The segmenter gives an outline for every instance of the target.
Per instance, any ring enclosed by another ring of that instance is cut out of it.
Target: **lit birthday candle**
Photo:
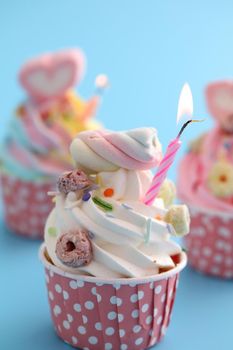
[[[189,123],[197,121],[197,120],[190,119],[183,125],[180,131],[175,139],[170,142],[168,146],[165,154],[158,168],[156,173],[153,178],[151,185],[145,196],[144,201],[145,205],[151,205],[158,194],[161,186],[167,175],[169,169],[173,162],[177,152],[181,145],[180,137],[186,127]],[[193,113],[193,102],[191,90],[187,82],[182,88],[179,100],[178,106],[177,119],[177,124],[183,115],[192,117]]]

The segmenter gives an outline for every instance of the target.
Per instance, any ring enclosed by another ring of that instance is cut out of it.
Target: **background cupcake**
[[[142,128],[122,132],[100,131],[88,131],[80,133],[71,144],[71,153],[77,168],[71,172],[64,174],[59,178],[54,210],[49,215],[45,229],[45,244],[41,246],[40,256],[45,267],[51,313],[56,331],[61,338],[74,346],[85,349],[145,349],[159,342],[165,333],[169,323],[177,286],[179,274],[186,264],[186,256],[179,245],[172,240],[171,236],[188,234],[189,228],[189,215],[186,207],[182,205],[171,205],[174,192],[173,186],[167,181],[157,199],[149,206],[142,202],[151,184],[152,176],[150,169],[158,165],[162,157],[161,146],[154,128]]]
[[[53,189],[58,175],[61,171],[68,170],[73,166],[68,150],[69,145],[72,139],[77,132],[91,128],[99,128],[101,125],[92,120],[100,100],[97,94],[86,102],[72,90],[75,84],[80,82],[85,68],[85,59],[83,53],[77,49],[54,53],[50,53],[27,62],[21,69],[19,73],[19,81],[28,94],[27,99],[19,105],[14,116],[12,117],[8,131],[1,149],[1,174],[3,198],[5,205],[5,218],[7,226],[14,231],[29,237],[42,237],[45,220],[52,206],[51,202],[47,198],[47,192]]]
[[[180,165],[178,183],[178,189],[179,197],[189,205],[191,212],[191,228],[190,235],[186,238],[186,242],[190,264],[197,269],[206,273],[227,278],[233,278],[233,169],[233,83],[229,81],[214,82],[206,87],[206,94],[208,109],[215,119],[216,124],[214,128],[191,143],[189,150],[183,159]]]

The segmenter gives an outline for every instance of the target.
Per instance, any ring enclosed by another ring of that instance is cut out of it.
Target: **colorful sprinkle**
[[[162,220],[162,219],[161,215],[157,214],[155,217],[156,220]]]
[[[96,177],[96,181],[97,185],[102,187],[103,186],[103,182],[101,177],[98,175]]]
[[[84,193],[82,197],[83,202],[84,201],[88,201],[89,200],[91,196],[90,192],[84,192]]]
[[[134,209],[128,205],[129,204],[124,203],[120,204],[126,209],[130,210]]]
[[[105,197],[112,197],[114,194],[114,189],[112,188],[108,188],[106,189],[105,189],[104,193],[103,193]]]
[[[113,210],[113,206],[111,204],[96,196],[92,198],[94,203],[103,209],[107,211],[111,211]]]
[[[89,231],[88,230],[88,235],[90,239],[93,239],[95,236],[93,232]]]
[[[106,213],[106,216],[110,218],[115,218],[115,216],[110,213]]]
[[[49,227],[48,230],[48,234],[53,237],[56,237],[57,233],[57,231],[56,227]]]
[[[152,223],[152,219],[150,218],[148,218],[146,222],[146,232],[145,239],[145,243],[148,243],[150,239],[151,229]]]
[[[178,254],[172,255],[170,257],[174,263],[176,265],[180,263],[181,257],[179,253]]]
[[[170,234],[173,234],[173,232],[171,228],[170,224],[167,224],[167,228]]]

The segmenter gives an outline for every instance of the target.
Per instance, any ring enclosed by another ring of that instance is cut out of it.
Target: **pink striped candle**
[[[151,186],[145,196],[144,203],[147,205],[151,205],[154,200],[157,196],[159,192],[161,186],[166,177],[168,171],[170,167],[174,160],[175,156],[181,145],[181,142],[178,135],[178,137],[170,142],[168,146],[165,154],[163,159],[162,160],[152,181]]]
[[[179,132],[176,138],[170,142],[168,146],[165,154],[159,166],[155,175],[154,176],[150,187],[146,194],[143,202],[147,205],[151,205],[157,196],[162,185],[167,175],[169,169],[173,162],[177,152],[181,145],[180,137],[183,132],[188,125],[193,122],[199,122],[203,120],[197,120],[191,119],[184,123]],[[191,90],[187,82],[183,87],[181,91],[178,105],[177,120],[177,124],[184,114],[185,115],[192,117],[193,113],[193,102]]]

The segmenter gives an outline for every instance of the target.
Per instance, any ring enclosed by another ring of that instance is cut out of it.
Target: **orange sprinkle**
[[[16,113],[19,117],[23,117],[25,112],[25,107],[22,105],[21,105],[16,109]]]
[[[105,189],[104,194],[105,197],[112,197],[114,194],[114,189],[110,188],[106,188],[108,189]]]
[[[222,174],[219,178],[220,182],[226,182],[228,180],[226,175]]]
[[[162,220],[162,218],[159,214],[155,216],[155,219],[160,220]]]

